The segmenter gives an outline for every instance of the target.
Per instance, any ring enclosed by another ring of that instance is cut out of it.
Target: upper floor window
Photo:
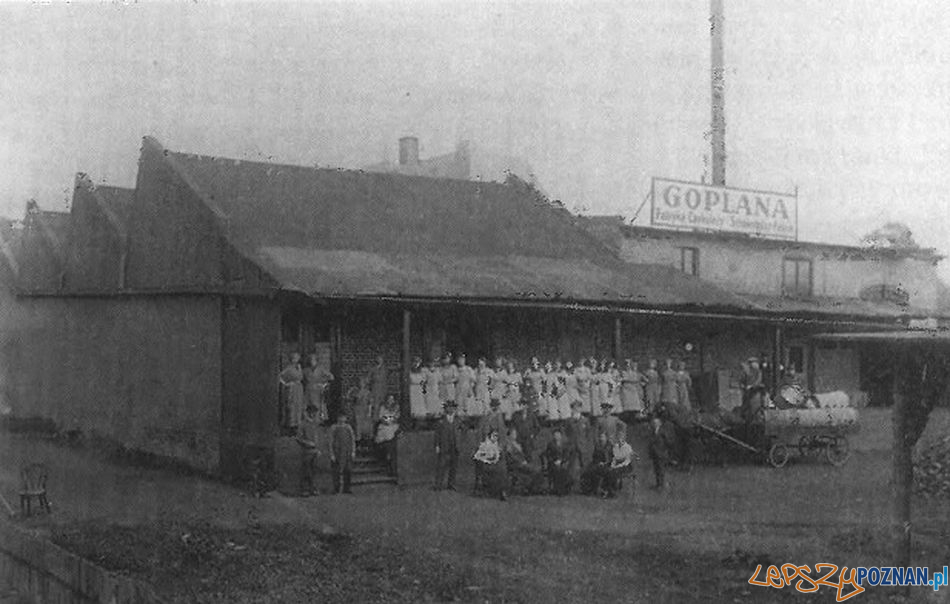
[[[680,247],[681,257],[680,268],[684,273],[692,275],[698,275],[699,269],[699,252],[698,248],[692,247]]]
[[[789,296],[804,297],[808,297],[812,296],[812,261],[808,259],[785,258],[783,266],[783,294]]]

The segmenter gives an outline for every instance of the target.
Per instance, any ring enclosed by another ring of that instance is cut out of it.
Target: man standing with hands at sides
[[[304,417],[299,426],[296,440],[301,448],[300,494],[304,497],[312,496],[317,494],[315,481],[318,452],[317,435],[320,422],[318,407],[311,404],[306,407]]]
[[[445,406],[445,414],[436,426],[435,435],[435,450],[437,458],[437,466],[434,490],[438,491],[444,488],[450,491],[455,491],[455,479],[459,456],[459,448],[461,437],[461,423],[456,414],[458,404],[454,401],[446,401]]]
[[[350,494],[352,464],[356,454],[356,441],[354,433],[345,413],[338,413],[337,422],[331,427],[329,438],[331,467],[333,472],[333,485],[335,494],[343,493]],[[342,492],[341,489],[341,477],[342,479]]]
[[[666,489],[665,475],[666,468],[669,464],[671,451],[675,444],[675,436],[672,431],[672,427],[660,413],[652,417],[649,444],[649,454],[652,460],[656,483],[654,489]]]

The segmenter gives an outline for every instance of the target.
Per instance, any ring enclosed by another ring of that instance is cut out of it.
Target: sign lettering
[[[721,187],[658,178],[654,178],[652,184],[651,225],[663,227],[699,229],[735,232],[780,239],[797,239],[797,196],[787,194]]]

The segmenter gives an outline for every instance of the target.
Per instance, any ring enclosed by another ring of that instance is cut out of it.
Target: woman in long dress
[[[577,378],[574,366],[571,361],[567,361],[559,376],[561,379],[561,386],[563,393],[559,399],[559,409],[562,419],[570,418],[572,411],[572,406],[574,402],[581,402],[581,408],[583,408],[583,404],[580,400],[578,392]]]
[[[473,368],[467,365],[466,354],[459,354],[457,360],[455,398],[459,413],[461,417],[467,417],[476,415],[474,405],[475,372]]]
[[[308,366],[303,369],[304,392],[305,405],[314,405],[317,409],[317,420],[322,423],[326,421],[329,417],[324,395],[327,387],[334,377],[330,372],[323,367],[319,365],[317,355],[311,354],[308,358]]]
[[[284,392],[283,425],[286,429],[296,431],[300,424],[303,415],[304,407],[303,371],[300,364],[300,353],[291,353],[289,365],[280,372],[279,380]]]
[[[528,402],[529,406],[533,404],[537,414],[540,419],[545,419],[548,414],[548,408],[546,403],[543,399],[544,381],[544,372],[537,357],[532,357],[530,367],[525,371],[524,378],[524,382],[527,387]]]
[[[443,409],[443,401],[440,400],[439,392],[441,377],[441,373],[436,359],[432,358],[428,367],[424,369],[423,373],[424,377],[424,392],[427,415],[434,417],[441,416]]]
[[[502,412],[506,421],[510,421],[512,416],[521,400],[521,391],[522,375],[517,371],[514,361],[508,361],[505,377],[505,395],[502,401]]]
[[[410,413],[413,418],[423,418],[427,413],[427,408],[424,391],[424,385],[426,377],[420,357],[414,357],[411,365],[409,377],[409,387]]]
[[[490,387],[494,372],[487,365],[486,359],[482,357],[478,359],[477,366],[475,373],[475,387],[474,402],[472,408],[472,415],[479,417],[484,416],[488,411],[491,397],[490,392]]]
[[[686,368],[686,364],[683,360],[678,363],[678,368],[675,379],[676,385],[676,401],[683,409],[691,409],[690,400],[690,391],[692,384],[691,377]]]
[[[581,401],[582,405],[582,413],[589,415],[592,413],[592,402],[591,391],[592,371],[589,360],[581,360],[578,365],[574,368],[574,374],[576,386],[577,399]]]
[[[372,395],[368,375],[360,378],[359,384],[359,389],[356,394],[352,410],[356,436],[357,440],[368,440],[373,438],[374,432],[374,425]]]
[[[542,403],[546,406],[547,410],[546,415],[549,420],[559,420],[560,416],[557,397],[558,397],[558,376],[553,364],[549,360],[544,367],[544,374],[542,382]]]
[[[660,400],[660,395],[661,389],[659,372],[657,370],[657,359],[650,359],[648,368],[644,374],[644,397],[647,412],[653,412],[657,410]]]
[[[491,429],[484,440],[480,444],[473,457],[476,467],[475,471],[477,483],[480,482],[486,493],[491,496],[506,500],[509,488],[509,483],[506,465],[502,455],[502,446],[499,441],[499,434],[496,429]]]
[[[678,401],[677,373],[673,366],[673,360],[667,358],[665,368],[661,374],[661,380],[660,403],[665,405],[676,404]]]
[[[620,372],[617,367],[616,362],[608,361],[606,376],[607,384],[607,390],[606,399],[611,405],[611,414],[617,414],[623,410],[620,403]]]
[[[458,380],[458,371],[456,365],[452,363],[452,358],[450,353],[446,353],[443,358],[440,370],[439,393],[440,403],[444,403],[450,401],[455,401],[456,397],[456,384]]]
[[[591,374],[590,381],[591,414],[596,417],[602,413],[601,405],[604,401],[604,391],[601,386],[606,386],[604,380],[606,377],[606,361],[599,363],[593,357],[590,361]]]
[[[621,382],[620,395],[622,412],[643,412],[643,389],[645,378],[639,371],[637,363],[630,359],[625,360],[625,368],[621,374]]]
[[[492,401],[499,400],[499,410],[504,416],[507,398],[508,376],[507,370],[504,363],[496,360],[496,366],[493,372],[493,376],[491,384],[491,397]]]

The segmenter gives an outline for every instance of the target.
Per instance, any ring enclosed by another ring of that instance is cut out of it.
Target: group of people
[[[510,493],[566,495],[574,491],[613,498],[621,488],[624,477],[633,475],[635,454],[627,438],[628,425],[609,411],[610,402],[602,402],[603,412],[592,421],[582,411],[582,403],[573,401],[571,415],[563,423],[555,426],[543,448],[536,446],[541,435],[540,422],[523,401],[517,401],[510,420],[506,420],[500,409],[500,400],[491,400],[489,414],[482,417],[477,424],[476,433],[479,443],[472,457],[475,470],[475,491],[505,500]],[[462,454],[463,435],[469,428],[458,412],[458,404],[451,399],[444,404],[444,414],[435,426],[436,477],[434,489],[455,490],[456,471]],[[676,438],[671,424],[664,419],[663,407],[659,406],[652,415],[648,449],[653,463],[657,488],[665,488],[665,473]]]
[[[295,352],[290,355],[289,362],[279,374],[279,382],[282,388],[282,398],[280,408],[280,424],[285,432],[292,434],[296,433],[305,415],[307,407],[314,407],[318,421],[325,422],[329,416],[326,401],[326,389],[334,377],[326,368],[319,363],[317,355],[313,354],[309,355],[306,366],[301,365],[301,355]]]
[[[581,359],[578,363],[551,361],[542,364],[537,357],[532,358],[527,368],[520,370],[514,361],[498,357],[490,367],[486,358],[480,358],[471,367],[465,354],[458,354],[455,359],[447,352],[440,362],[433,358],[426,367],[418,357],[413,360],[409,378],[410,410],[413,418],[436,418],[442,416],[445,403],[452,401],[461,417],[482,417],[490,413],[492,404],[497,401],[503,416],[508,420],[515,412],[518,401],[526,401],[533,406],[540,418],[550,420],[566,420],[571,416],[573,404],[579,403],[582,413],[593,416],[626,412],[649,413],[660,405],[674,403],[689,408],[692,381],[684,363],[667,359],[661,371],[656,360],[650,360],[646,369],[642,371],[637,360],[626,359],[621,369],[613,360]]]
[[[672,426],[660,418],[665,406],[690,407],[691,379],[684,362],[667,359],[661,372],[653,359],[642,372],[636,360],[627,359],[620,370],[614,361],[590,359],[541,363],[535,356],[522,372],[514,361],[497,358],[491,368],[483,357],[470,367],[464,354],[446,355],[426,366],[416,357],[409,376],[409,407],[416,424],[435,426],[437,459],[436,488],[454,489],[462,432],[475,428],[479,444],[474,456],[477,490],[505,499],[510,492],[567,494],[576,490],[605,497],[615,496],[625,475],[633,471],[633,449],[627,441],[627,422],[652,417],[664,430],[655,430],[649,444],[658,486],[664,486],[664,471],[673,445]],[[381,356],[346,397],[328,433],[335,492],[348,492],[357,443],[373,444],[392,475],[396,473],[396,439],[400,426],[400,408],[389,389],[388,370]],[[302,451],[301,488],[304,493],[312,492],[317,450],[317,427],[329,422],[325,391],[335,377],[312,354],[304,368],[295,352],[279,376],[283,389],[281,419],[284,429],[295,434]],[[536,447],[543,426],[551,426],[550,438],[540,447]]]

